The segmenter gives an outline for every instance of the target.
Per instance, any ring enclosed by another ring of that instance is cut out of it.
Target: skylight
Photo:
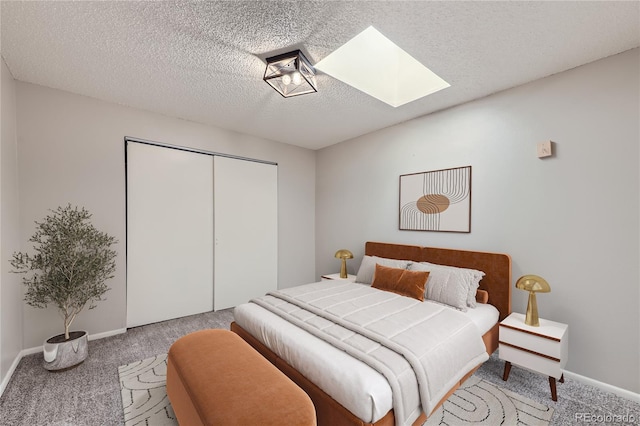
[[[370,26],[316,64],[315,68],[357,89],[394,107],[400,106],[436,92],[450,86],[447,82],[426,67],[379,32],[374,27]]]

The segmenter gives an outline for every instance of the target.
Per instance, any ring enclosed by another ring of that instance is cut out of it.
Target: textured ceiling
[[[60,1],[30,2],[1,1],[1,53],[15,79],[24,81],[308,148],[317,149],[603,58],[640,45],[640,2],[630,2],[426,2],[335,2],[313,1],[283,2],[261,1],[169,2]],[[265,57],[301,48],[313,64],[371,25],[450,83],[451,87],[396,109],[326,75],[318,75],[319,93],[284,99],[262,80]]]

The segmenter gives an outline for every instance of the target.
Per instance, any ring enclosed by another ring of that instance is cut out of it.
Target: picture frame
[[[471,233],[471,166],[460,167],[400,175],[399,180],[399,230],[426,231]]]

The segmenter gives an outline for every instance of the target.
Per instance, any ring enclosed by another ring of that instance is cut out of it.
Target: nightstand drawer
[[[553,360],[500,343],[499,346],[499,355],[500,359],[507,361],[543,374],[558,379],[562,376],[562,369],[561,362]]]
[[[560,360],[562,357],[562,346],[561,342],[544,337],[535,335],[521,331],[502,326],[499,327],[499,341],[515,346],[533,351],[543,355],[546,355]]]

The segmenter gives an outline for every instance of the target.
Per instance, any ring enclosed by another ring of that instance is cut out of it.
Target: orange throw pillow
[[[420,301],[424,301],[425,288],[429,273],[428,271],[412,271],[404,269],[387,267],[376,264],[376,267],[372,287],[382,290],[391,292],[416,299]]]
[[[484,290],[478,289],[476,292],[476,299],[477,303],[486,304],[488,304],[489,294],[488,292]]]

